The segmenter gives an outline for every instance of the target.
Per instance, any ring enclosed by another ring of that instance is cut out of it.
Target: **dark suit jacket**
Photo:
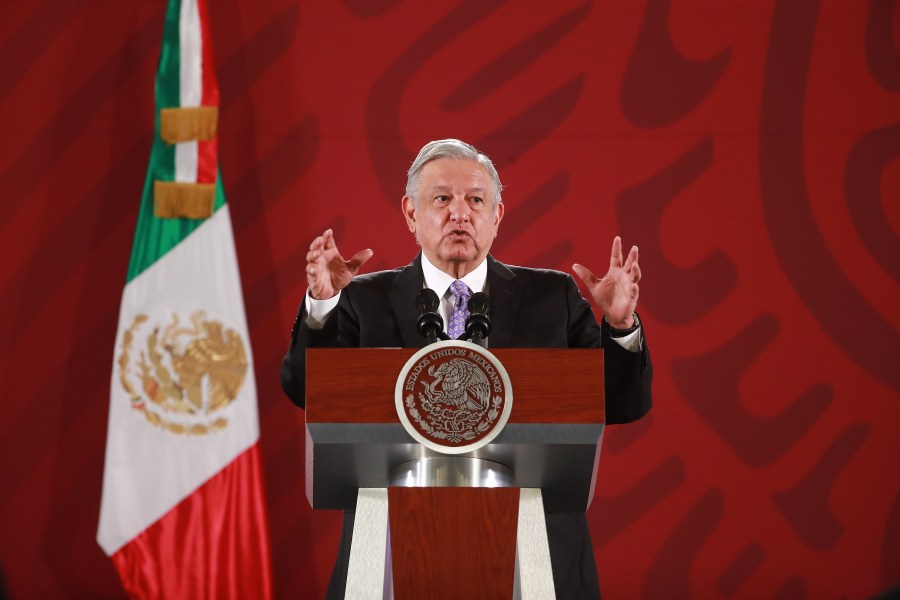
[[[629,352],[608,338],[609,333],[598,325],[589,304],[581,295],[572,277],[557,271],[533,269],[505,265],[488,256],[487,287],[491,302],[491,330],[488,341],[490,347],[604,348],[606,381],[606,421],[610,424],[631,422],[640,418],[650,409],[652,367],[646,341],[641,352]],[[282,387],[293,402],[302,408],[305,404],[305,351],[307,347],[424,347],[425,341],[416,328],[417,315],[414,300],[424,284],[420,255],[410,265],[397,269],[358,276],[343,291],[338,307],[321,330],[311,330],[305,324],[305,306],[302,302],[292,331],[289,349],[284,359],[281,372]]]
[[[650,409],[652,367],[645,340],[642,352],[629,352],[610,339],[609,331],[598,324],[588,303],[581,295],[572,277],[562,272],[504,265],[488,256],[487,291],[491,301],[491,330],[488,341],[490,347],[586,348],[604,347],[606,422],[610,424],[631,422],[640,418]],[[337,307],[321,330],[311,330],[306,325],[305,303],[302,303],[292,331],[290,346],[283,362],[281,374],[282,388],[296,405],[305,407],[305,351],[307,347],[423,347],[426,341],[417,331],[416,294],[425,286],[420,254],[410,265],[397,269],[358,276],[344,289]],[[584,513],[576,515],[548,515],[548,532],[558,598],[587,598],[599,596],[591,544]],[[335,576],[339,579],[342,560],[345,578],[353,513],[346,522]]]

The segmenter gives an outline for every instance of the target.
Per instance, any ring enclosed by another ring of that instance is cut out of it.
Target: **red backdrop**
[[[220,162],[233,219],[255,361],[277,596],[320,597],[336,550],[339,515],[310,512],[304,494],[302,415],[280,392],[277,373],[304,284],[304,257],[311,238],[330,226],[348,254],[372,246],[371,270],[407,263],[417,250],[399,212],[406,168],[423,142],[450,135],[470,141],[496,159],[506,190],[507,213],[493,254],[506,262],[567,270],[577,260],[603,272],[614,234],[641,248],[641,310],[656,369],[653,412],[637,425],[609,428],[591,520],[603,592],[609,598],[711,597],[864,598],[900,583],[900,360],[900,6],[892,0],[677,0],[540,2],[353,0],[322,2],[220,0],[210,6],[221,91]],[[0,568],[12,597],[114,597],[122,594],[112,567],[95,543],[117,313],[152,136],[154,81],[165,1],[46,0],[0,4],[0,357]]]

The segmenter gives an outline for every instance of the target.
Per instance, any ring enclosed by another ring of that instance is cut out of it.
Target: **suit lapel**
[[[491,347],[499,348],[511,346],[521,294],[521,282],[512,271],[489,255],[488,260],[488,273],[487,278],[488,288],[491,304],[491,331],[488,337],[488,342]]]
[[[425,338],[418,333],[417,326],[418,315],[415,306],[415,298],[424,285],[424,278],[421,265],[421,252],[409,265],[401,269],[396,276],[389,294],[393,312],[400,331],[403,347],[415,348],[424,346]]]

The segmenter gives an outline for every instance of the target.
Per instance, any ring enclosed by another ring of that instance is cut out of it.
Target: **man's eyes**
[[[451,197],[448,195],[438,195],[434,197],[434,201],[438,203],[446,203],[450,201]],[[483,205],[484,203],[483,198],[477,196],[468,197],[468,201],[472,204],[477,205]]]

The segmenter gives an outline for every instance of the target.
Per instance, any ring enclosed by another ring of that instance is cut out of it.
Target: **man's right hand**
[[[306,269],[308,285],[312,298],[319,300],[324,300],[334,296],[350,283],[361,267],[374,254],[371,249],[362,250],[354,255],[349,261],[345,261],[339,252],[335,244],[332,230],[328,229],[311,243],[309,252],[307,256],[307,265]]]

